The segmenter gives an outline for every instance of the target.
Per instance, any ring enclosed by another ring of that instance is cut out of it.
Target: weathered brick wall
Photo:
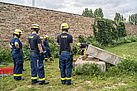
[[[126,27],[125,27],[127,31],[127,35],[131,35],[129,34],[133,35],[137,35],[137,25],[126,24]]]
[[[0,46],[8,46],[9,43],[13,36],[13,31],[16,29],[20,29],[24,32],[23,33],[21,40],[23,44],[26,44],[28,41],[28,37],[31,33],[31,31],[30,29],[32,24],[36,23],[40,25],[40,36],[43,36],[47,34],[50,38],[55,39],[58,37],[56,36],[62,32],[60,29],[60,25],[64,22],[69,23],[67,24],[71,27],[70,28],[68,33],[74,36],[73,37],[74,42],[78,42],[77,41],[79,35],[83,35],[86,38],[90,36],[91,34],[93,37],[93,29],[92,25],[94,22],[94,18],[86,17],[84,17],[80,15],[68,13],[55,11],[51,10],[44,9],[31,7],[12,4],[11,4],[0,2]],[[126,27],[127,33],[130,34],[137,34],[137,26],[133,25],[128,25],[127,23]]]
[[[79,35],[83,35],[86,37],[93,35],[92,26],[91,24],[93,24],[94,20],[93,18],[85,17],[84,17],[80,15],[73,14],[61,12],[44,9],[30,7],[18,5],[4,3],[0,3],[0,39],[0,45],[4,46],[8,44],[12,38],[13,36],[13,31],[16,29],[20,29],[24,32],[23,33],[21,40],[23,43],[27,43],[28,40],[27,39],[30,34],[31,34],[31,30],[30,29],[32,24],[36,23],[40,25],[40,36],[43,36],[47,34],[50,38],[55,39],[56,39],[57,35],[61,33],[62,32],[60,29],[60,25],[64,22],[69,23],[67,24],[71,27],[70,28],[68,33],[72,35],[73,35],[74,41],[75,42],[76,42]]]

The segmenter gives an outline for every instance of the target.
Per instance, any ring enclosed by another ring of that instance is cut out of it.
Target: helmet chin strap
[[[18,34],[14,34],[19,38],[20,38],[21,34],[17,35]]]
[[[38,31],[35,32],[38,34]]]
[[[38,33],[39,29],[35,29],[33,30],[37,32],[35,33]]]

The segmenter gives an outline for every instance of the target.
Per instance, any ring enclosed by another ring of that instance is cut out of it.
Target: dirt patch
[[[31,85],[26,86],[29,88],[30,88],[33,86]]]
[[[93,86],[93,83],[90,81],[84,81],[89,84],[87,85],[89,86]]]

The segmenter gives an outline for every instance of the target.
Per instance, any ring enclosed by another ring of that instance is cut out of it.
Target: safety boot
[[[68,83],[67,84],[67,85],[71,85],[71,82],[70,82]]]
[[[35,84],[39,82],[39,80],[36,80],[38,81],[31,83],[34,84]]]
[[[46,81],[42,84],[49,84],[49,81]]]

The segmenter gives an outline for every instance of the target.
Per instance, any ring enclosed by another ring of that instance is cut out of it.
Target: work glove
[[[47,51],[43,51],[44,55],[46,52]]]
[[[44,60],[43,53],[40,53],[42,57],[42,60]]]
[[[18,53],[20,50],[20,48],[16,48],[15,52]]]

